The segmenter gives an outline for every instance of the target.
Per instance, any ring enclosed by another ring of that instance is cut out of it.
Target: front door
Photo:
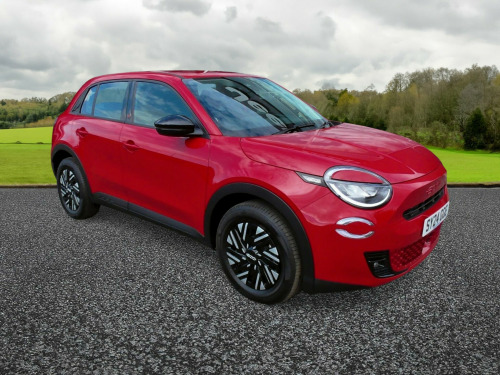
[[[129,206],[132,211],[142,208],[167,217],[203,233],[203,220],[210,141],[207,137],[177,137],[158,134],[153,123],[166,115],[183,115],[198,123],[198,121],[187,104],[173,88],[163,83],[146,81],[134,83],[131,107],[127,115],[129,123],[123,125],[120,139],[122,146],[123,173]]]

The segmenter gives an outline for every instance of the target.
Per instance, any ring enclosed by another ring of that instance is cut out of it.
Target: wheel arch
[[[223,187],[213,194],[208,203],[204,219],[204,232],[207,243],[215,249],[216,232],[218,225],[223,216],[227,210],[235,205],[248,200],[259,199],[268,204],[275,209],[284,217],[295,236],[302,263],[302,290],[309,292],[314,291],[314,265],[312,253],[308,237],[299,219],[295,213],[287,203],[274,193],[260,186],[247,183],[233,183]]]
[[[54,175],[56,176],[58,167],[62,160],[69,157],[73,157],[76,161],[80,167],[82,167],[81,163],[75,152],[68,146],[63,144],[59,144],[54,147],[51,154],[51,164]]]
[[[87,177],[85,170],[80,160],[74,151],[68,146],[64,144],[57,144],[53,149],[51,155],[51,163],[53,172],[55,177],[57,178],[57,170],[60,164],[65,158],[72,157],[80,168],[82,174],[90,190],[90,184]]]

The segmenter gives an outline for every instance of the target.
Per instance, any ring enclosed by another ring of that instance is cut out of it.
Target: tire
[[[58,167],[56,175],[57,179],[58,194],[62,205],[68,215],[75,219],[85,219],[93,216],[99,211],[99,206],[92,201],[89,187],[87,181],[82,172],[80,167],[75,162],[73,158],[67,158],[62,160]]]
[[[263,303],[271,304],[285,301],[298,292],[300,284],[301,268],[300,257],[295,239],[285,220],[278,212],[261,201],[253,200],[236,205],[227,211],[219,223],[216,238],[216,247],[220,262],[226,275],[239,292],[250,299]]]

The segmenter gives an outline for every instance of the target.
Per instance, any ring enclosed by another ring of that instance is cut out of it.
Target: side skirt
[[[104,193],[94,193],[93,198],[94,202],[106,206],[117,209],[121,211],[126,212],[177,231],[190,236],[197,240],[206,244],[206,240],[203,235],[193,228],[185,224],[150,210]]]

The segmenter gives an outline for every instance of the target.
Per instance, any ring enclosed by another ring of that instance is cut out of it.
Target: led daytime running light
[[[337,166],[327,170],[324,175],[324,180],[326,184],[334,194],[347,203],[356,207],[368,209],[381,207],[389,201],[392,195],[392,187],[390,183],[382,177],[370,171],[355,167],[345,166]],[[335,173],[347,170],[361,172],[376,178],[381,183],[369,183],[353,181],[336,180],[334,177]]]

